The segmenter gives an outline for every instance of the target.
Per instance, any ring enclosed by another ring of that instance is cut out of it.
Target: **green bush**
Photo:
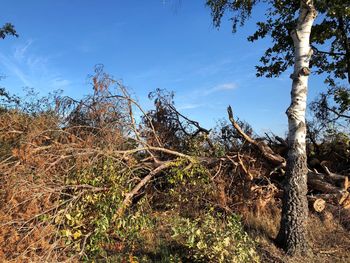
[[[162,176],[166,185],[164,193],[168,198],[151,200],[147,194],[142,197],[121,215],[117,213],[125,194],[133,187],[132,176],[123,170],[118,162],[110,159],[103,159],[91,166],[78,169],[67,178],[66,185],[87,185],[101,189],[106,188],[106,191],[86,191],[79,189],[66,191],[66,195],[81,196],[74,202],[70,202],[70,206],[59,212],[56,219],[61,235],[66,241],[66,245],[71,246],[71,254],[83,252],[85,261],[124,262],[257,262],[258,258],[254,249],[254,243],[243,230],[239,217],[234,215],[224,218],[224,215],[218,214],[207,204],[201,204],[201,196],[209,193],[210,180],[203,167],[195,165],[187,169],[183,169],[187,164],[181,160],[177,161],[176,166]],[[153,205],[159,206],[162,201],[165,208],[157,211]],[[200,210],[205,207],[208,212],[204,214]],[[65,200],[63,194],[62,203]]]
[[[174,240],[188,249],[193,262],[258,262],[259,260],[254,248],[255,244],[244,231],[239,217],[235,215],[230,216],[225,220],[219,219],[208,213],[197,219],[181,218],[175,218],[171,221]]]
[[[147,213],[147,206],[144,199],[142,199],[123,215],[118,215],[117,211],[123,200],[124,194],[128,192],[133,185],[130,179],[131,176],[128,171],[124,172],[119,162],[107,158],[101,160],[97,163],[88,167],[81,168],[71,174],[66,181],[66,185],[73,186],[66,193],[62,195],[62,202],[65,202],[65,196],[73,196],[78,197],[74,202],[70,201],[68,206],[58,214],[55,220],[61,229],[61,235],[66,238],[66,245],[68,245],[73,249],[73,253],[83,251],[86,260],[108,258],[109,254],[122,251],[126,253],[132,250],[135,245],[142,237],[142,232],[153,225]],[[75,189],[75,186],[86,186],[90,186],[86,190],[79,188]],[[115,248],[117,244],[122,244],[122,249]]]

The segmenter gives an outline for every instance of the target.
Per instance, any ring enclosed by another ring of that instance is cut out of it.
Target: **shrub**
[[[240,219],[237,215],[228,216],[225,220],[219,219],[223,216],[215,217],[209,213],[207,213],[198,218],[194,219],[184,218],[175,218],[171,221],[173,233],[173,238],[180,244],[189,249],[190,256],[194,262],[258,262],[258,257],[255,251],[255,245],[246,232],[244,232]]]

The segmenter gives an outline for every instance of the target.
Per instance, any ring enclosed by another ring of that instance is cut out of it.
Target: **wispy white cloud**
[[[24,43],[16,46],[12,54],[6,55],[0,52],[0,64],[6,69],[7,73],[12,80],[17,78],[24,86],[34,88],[40,90],[41,88],[50,89],[61,89],[67,87],[71,84],[70,80],[63,78],[58,69],[55,68],[52,64],[49,57],[35,52],[34,41],[30,39]]]
[[[221,84],[213,88],[214,91],[221,91],[228,90],[232,90],[237,88],[237,84],[233,82],[229,82],[231,83],[227,83]]]
[[[42,73],[47,73],[48,64],[49,62],[49,58],[47,57],[40,56],[34,55],[32,55],[27,57],[24,63],[28,68],[29,70],[34,71],[39,71]]]
[[[214,103],[212,102],[209,104],[206,103],[206,97],[215,93],[225,92],[233,90],[239,87],[237,85],[235,82],[229,82],[225,83],[219,84],[211,88],[206,90],[202,89],[193,90],[190,96],[188,93],[177,96],[177,99],[181,99],[182,103],[178,104],[177,109],[182,110],[188,110],[200,108],[212,109],[216,109],[216,110],[222,107],[223,107],[223,109],[227,106],[220,103],[222,102],[218,102]]]
[[[237,84],[234,82],[227,82],[229,83],[225,83],[217,85],[210,89],[204,91],[203,93],[205,96],[218,92],[233,90],[238,88]]]
[[[188,103],[188,104],[179,105],[177,108],[179,110],[186,110],[198,108],[203,106],[203,104]]]
[[[16,77],[26,86],[32,86],[32,82],[29,79],[29,78],[17,64],[12,61],[11,60],[11,59],[4,55],[5,54],[0,53],[0,63],[10,72]]]
[[[31,38],[30,40],[26,41],[27,42],[23,45],[19,45],[15,47],[15,50],[13,55],[16,60],[19,61],[23,60],[25,56],[25,54],[31,45],[32,45],[33,41]]]

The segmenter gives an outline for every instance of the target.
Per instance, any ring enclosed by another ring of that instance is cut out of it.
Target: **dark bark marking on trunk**
[[[308,252],[308,244],[305,242],[307,234],[306,225],[308,214],[308,206],[306,194],[307,194],[307,169],[306,156],[298,154],[296,150],[297,145],[293,145],[290,149],[288,156],[287,163],[286,179],[287,181],[284,187],[284,193],[282,201],[282,217],[280,230],[276,238],[276,243],[286,251],[288,255],[305,254]]]

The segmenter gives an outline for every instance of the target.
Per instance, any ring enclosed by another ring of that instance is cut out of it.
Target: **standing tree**
[[[307,173],[306,150],[306,130],[305,117],[308,81],[308,77],[310,73],[309,65],[313,50],[310,45],[311,29],[317,14],[313,0],[288,0],[284,1],[276,0],[262,1],[268,4],[267,18],[266,22],[258,22],[258,29],[249,39],[253,41],[259,38],[271,35],[274,45],[266,51],[265,55],[261,60],[265,66],[257,67],[259,76],[266,74],[268,77],[277,76],[294,63],[294,71],[292,76],[291,104],[287,111],[289,130],[288,140],[289,146],[286,173],[287,181],[284,190],[282,215],[280,230],[276,241],[291,255],[307,253],[307,235],[306,226],[308,214],[308,209],[306,196],[307,190]],[[211,8],[214,25],[219,27],[225,11],[231,11],[233,15],[231,19],[233,23],[233,32],[235,32],[238,26],[243,26],[245,22],[251,15],[253,8],[261,1],[257,0],[240,0],[236,1],[222,0],[207,0],[207,5]],[[280,54],[285,54],[282,58]]]
[[[349,121],[350,117],[349,113],[350,109],[350,43],[350,2],[342,0],[334,0],[330,1],[322,0],[314,0],[314,5],[319,15],[318,21],[314,24],[310,41],[314,53],[310,61],[310,66],[315,74],[322,74],[325,78],[325,83],[328,84],[328,90],[320,94],[320,98],[312,104],[312,108],[316,114],[318,120],[323,120],[325,124],[333,121]],[[261,65],[256,67],[258,76],[277,77],[294,63],[293,58],[293,42],[288,33],[295,25],[295,13],[299,6],[299,1],[273,1],[273,8],[270,8],[268,16],[273,18],[257,24],[258,29],[253,35],[248,38],[249,41],[254,41],[267,36],[271,36],[273,41],[272,47],[266,50],[265,54],[260,59]]]
[[[323,74],[325,78],[325,83],[329,85],[328,90],[322,93],[319,99],[313,103],[313,109],[316,113],[317,117],[326,121],[343,120],[350,120],[348,112],[350,108],[349,98],[350,92],[350,2],[342,0],[314,0],[314,5],[319,15],[318,21],[314,24],[310,40],[312,48],[314,52],[310,62],[310,66],[315,74]],[[261,64],[256,66],[257,72],[257,76],[277,77],[294,64],[294,45],[290,33],[295,26],[296,22],[295,15],[300,6],[299,1],[293,0],[287,0],[283,1],[265,1],[270,5],[267,14],[267,20],[257,23],[258,30],[247,39],[252,42],[270,36],[273,42],[271,47],[267,49],[265,53],[260,59]],[[212,1],[208,0],[207,3],[212,9],[214,17],[214,25],[219,26],[224,11],[242,12],[242,16],[233,16],[233,31],[236,31],[238,25],[243,25],[246,19],[249,18],[253,6],[259,2],[265,2],[256,0],[254,1]]]
[[[306,227],[308,211],[308,207],[306,195],[307,193],[307,168],[306,145],[306,128],[305,115],[307,104],[307,99],[308,77],[310,73],[309,64],[310,59],[313,52],[310,46],[310,38],[312,25],[317,14],[312,0],[302,0],[300,3],[300,10],[299,15],[295,29],[291,31],[291,36],[293,41],[295,62],[294,65],[294,71],[292,75],[291,105],[287,110],[288,121],[289,125],[288,136],[289,149],[288,153],[286,174],[287,178],[287,183],[284,190],[282,209],[282,214],[280,230],[277,237],[277,241],[285,248],[288,253],[293,254],[307,251]]]

